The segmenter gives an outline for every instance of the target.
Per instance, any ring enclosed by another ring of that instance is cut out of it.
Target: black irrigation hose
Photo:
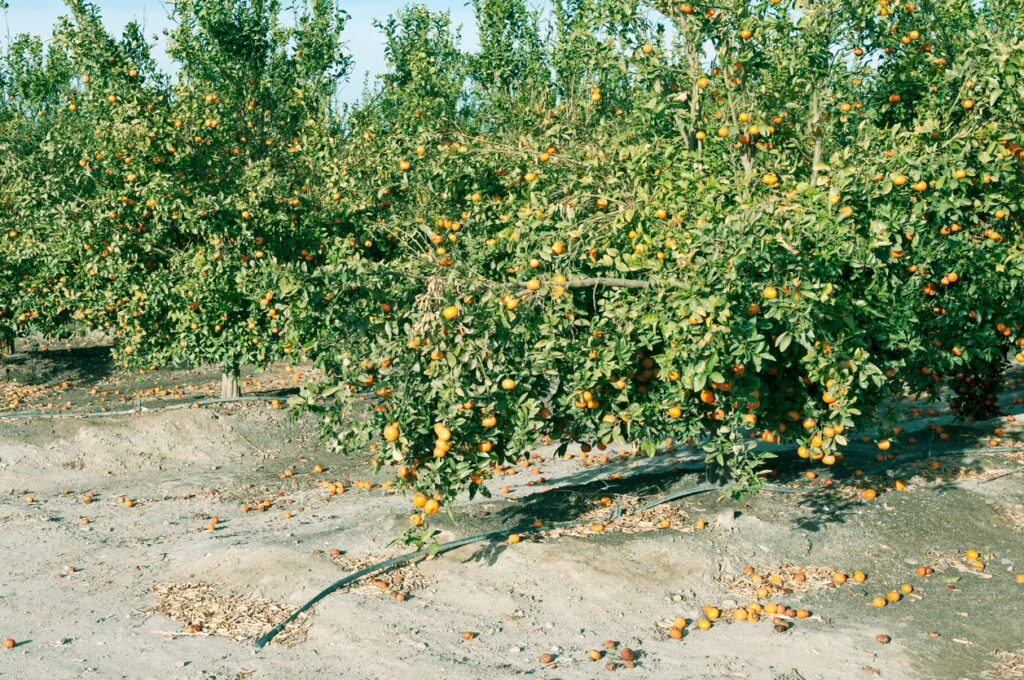
[[[258,396],[254,395],[231,398],[211,398],[153,407],[140,406],[134,409],[114,411],[54,413],[38,412],[24,412],[0,414],[0,419],[35,418],[77,418],[128,415],[135,415],[170,410],[225,403],[230,403],[260,401],[270,401],[283,398],[279,396]]]
[[[290,623],[321,600],[345,586],[375,572],[392,568],[400,564],[433,554],[439,555],[470,544],[493,539],[504,538],[512,534],[526,534],[593,523],[593,520],[575,520],[538,526],[531,526],[520,529],[502,529],[443,543],[433,551],[422,550],[409,553],[386,560],[351,573],[327,587],[260,638],[254,643],[257,648],[263,648]],[[693,487],[669,494],[625,513],[618,506],[606,521],[634,514],[680,498],[728,488],[726,484],[706,484]],[[802,493],[822,490],[772,486],[774,487],[762,487],[763,490]]]
[[[512,534],[536,533],[556,528],[572,527],[593,522],[591,520],[576,520],[517,529],[497,530],[440,544],[434,551],[420,550],[386,560],[351,573],[327,587],[268,632],[255,641],[255,647],[262,649],[289,624],[324,598],[347,585],[375,572],[389,569],[403,563],[433,554],[439,555],[476,542],[506,537]],[[677,499],[728,488],[727,484],[707,484],[696,486],[666,495],[638,507],[624,514],[619,507],[609,516],[609,520],[638,513]],[[986,449],[962,449],[900,457],[869,470],[864,476],[873,475],[903,464],[934,457],[968,453],[993,453],[1020,450],[1014,447],[995,447]],[[792,487],[767,485],[759,488],[760,491],[790,493],[815,493],[829,490],[831,487]]]
[[[875,475],[890,469],[909,463],[932,458],[943,457],[952,455],[976,453],[979,454],[1009,452],[1010,451],[1024,451],[1024,449],[1017,447],[992,447],[988,448],[951,449],[947,451],[920,453],[903,456],[897,456],[892,460],[870,469],[865,472],[864,476],[868,476]]]

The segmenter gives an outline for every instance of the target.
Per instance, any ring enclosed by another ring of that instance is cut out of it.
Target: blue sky
[[[348,83],[339,92],[343,101],[353,101],[361,91],[365,73],[377,74],[385,70],[381,35],[372,25],[373,20],[385,17],[409,3],[404,0],[358,0],[342,4],[350,17],[344,36],[348,51],[354,59],[354,67]],[[161,34],[168,24],[167,16],[171,0],[92,0],[100,9],[108,28],[118,32],[128,22],[134,19],[143,24],[147,35]],[[7,0],[9,7],[4,18],[0,9],[0,30],[5,32],[1,39],[6,40],[6,31],[13,35],[26,32],[48,35],[56,19],[66,12],[63,0]],[[463,45],[467,50],[476,47],[472,10],[462,2],[439,2],[435,0],[420,0],[433,9],[450,11],[454,24],[462,26]],[[161,46],[157,53],[163,54]]]

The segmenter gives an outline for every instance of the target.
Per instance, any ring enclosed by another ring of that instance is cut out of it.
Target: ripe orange
[[[446,319],[451,320],[457,317],[459,313],[459,309],[454,306],[447,306],[442,312],[442,316]]]
[[[711,621],[716,620],[720,615],[720,610],[714,606],[708,605],[703,608],[703,612],[706,618]]]
[[[418,492],[413,495],[412,500],[413,505],[418,508],[423,508],[428,500],[425,494]]]
[[[399,428],[397,422],[392,422],[384,428],[383,435],[386,441],[393,442],[399,438],[400,434]]]
[[[432,514],[436,514],[439,510],[440,505],[437,500],[430,499],[425,502],[423,509],[424,513],[429,515]]]
[[[697,628],[700,630],[708,630],[713,626],[710,620],[702,618],[697,621]]]
[[[13,649],[16,645],[16,641],[10,638],[8,638],[3,640],[3,648],[8,649]]]
[[[670,628],[668,634],[670,638],[675,639],[682,639],[684,635],[683,630],[678,627],[672,626],[674,627]]]
[[[900,592],[894,590],[887,593],[886,599],[891,602],[896,602],[903,598]]]
[[[514,533],[507,536],[507,542],[511,544],[516,544],[520,542],[521,538],[519,534]]]
[[[763,297],[766,299],[773,299],[777,298],[778,294],[777,290],[773,287],[769,286],[764,288],[763,293]]]
[[[880,597],[876,597],[872,599],[872,606],[878,608],[883,608],[887,606],[888,602],[886,598]]]
[[[852,576],[854,582],[859,583],[863,583],[866,579],[866,575],[861,571],[855,571]]]
[[[966,559],[973,560],[979,559],[980,555],[978,551],[973,549],[970,549],[965,552]]]

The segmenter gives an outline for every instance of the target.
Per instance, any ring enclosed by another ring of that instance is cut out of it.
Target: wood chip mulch
[[[658,531],[669,529],[682,532],[691,532],[696,530],[688,515],[670,502],[637,512],[634,511],[650,500],[628,495],[621,495],[614,498],[611,505],[600,504],[591,510],[581,515],[578,520],[585,523],[573,527],[557,528],[542,532],[541,536],[554,538],[565,535],[574,536],[586,536],[594,534],[594,525],[600,524],[605,532],[639,533]],[[621,508],[622,515],[614,519],[608,519],[616,504]],[[663,521],[668,521],[669,527],[662,526]]]
[[[153,589],[157,602],[155,611],[183,625],[184,632],[165,633],[172,636],[183,635],[204,636],[215,635],[227,637],[240,641],[252,641],[265,633],[292,613],[294,606],[257,597],[223,593],[220,585],[203,581],[195,582],[158,583]],[[306,612],[273,639],[273,643],[292,647],[305,640],[311,612]]]
[[[345,592],[351,592],[366,596],[402,599],[413,591],[428,587],[433,581],[413,563],[365,578],[345,588]],[[342,555],[334,558],[334,562],[349,572],[356,571],[389,559],[392,556],[382,555]]]
[[[756,598],[758,588],[767,588],[770,596],[799,593],[826,588],[832,583],[832,575],[840,570],[831,567],[817,566],[801,566],[785,563],[775,567],[759,570],[752,574],[743,574],[737,577],[721,575],[717,578],[725,593],[734,596],[748,598]]]

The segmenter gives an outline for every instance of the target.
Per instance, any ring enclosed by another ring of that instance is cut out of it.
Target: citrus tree
[[[487,493],[484,482],[542,442],[588,447],[627,442],[648,453],[677,442],[703,448],[710,476],[732,481],[737,492],[757,488],[771,454],[757,442],[783,443],[809,462],[833,465],[854,429],[888,449],[893,400],[906,393],[943,395],[964,418],[989,417],[1009,357],[1024,359],[1021,201],[1024,41],[1021,7],[1009,0],[850,3],[843,0],[726,0],[710,5],[622,0],[559,0],[543,15],[520,0],[474,0],[479,48],[467,53],[449,14],[414,5],[379,23],[389,67],[355,106],[342,111],[333,99],[350,63],[339,46],[346,16],[331,0],[309,0],[288,11],[274,0],[180,0],[168,40],[176,76],[161,74],[137,26],[112,37],[88,2],[72,0],[50,43],[19,37],[4,57],[0,215],[0,326],[6,332],[74,333],[101,329],[118,338],[116,357],[137,368],[214,363],[224,369],[224,396],[238,395],[238,367],[298,356],[313,360],[326,377],[293,401],[321,413],[325,432],[342,451],[369,451],[415,494],[410,540],[422,540],[423,521],[465,491]]]
[[[136,320],[119,355],[126,360],[143,363],[216,363],[225,371],[223,396],[237,396],[240,364],[264,364],[290,353],[297,345],[289,328],[292,300],[322,251],[326,229],[313,218],[319,198],[320,175],[331,149],[331,100],[349,64],[338,42],[346,17],[331,0],[316,0],[296,7],[292,23],[282,23],[283,9],[278,2],[204,2],[199,0],[175,3],[169,53],[178,66],[178,81],[169,94],[170,108],[157,137],[168,151],[167,166],[174,180],[154,206],[155,218],[172,227],[177,239],[163,273],[142,289],[125,311]]]
[[[885,422],[885,403],[907,391],[937,393],[945,384],[998,374],[1020,333],[1020,235],[1020,27],[1017,8],[1007,3],[852,6],[844,2],[725,1],[712,7],[583,1],[557,5],[549,29],[513,1],[477,2],[481,52],[462,61],[431,51],[393,49],[381,92],[357,113],[344,153],[348,238],[339,237],[323,270],[322,328],[357,328],[350,341],[329,332],[311,345],[329,380],[298,401],[308,404],[328,397],[324,421],[343,449],[371,449],[413,490],[416,506],[429,515],[462,490],[487,492],[482,482],[542,440],[589,445],[628,441],[649,452],[670,441],[702,444],[712,470],[751,489],[768,455],[754,441],[791,442],[799,456],[832,464],[853,426]],[[487,50],[538,42],[544,30],[552,36],[523,64]],[[460,85],[463,63],[474,65],[458,93],[433,86],[438,77]],[[373,427],[356,417],[368,399]],[[397,114],[382,106],[400,96]]]

